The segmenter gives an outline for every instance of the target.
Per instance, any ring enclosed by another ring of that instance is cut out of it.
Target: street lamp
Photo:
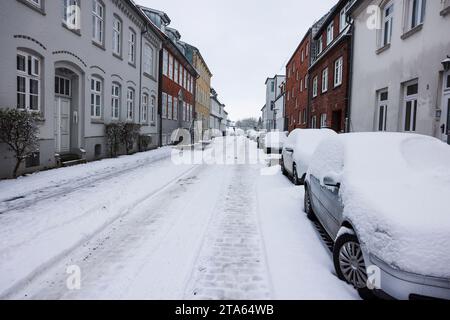
[[[446,71],[450,70],[450,56],[446,56],[448,57],[446,59],[442,61],[442,65],[443,65],[445,71]]]

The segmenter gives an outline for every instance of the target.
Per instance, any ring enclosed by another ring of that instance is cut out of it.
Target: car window
[[[334,137],[325,140],[318,146],[312,157],[310,164],[309,170],[309,174],[311,174],[322,182],[325,176],[332,176],[338,178],[342,173],[344,166],[344,146],[338,137]]]

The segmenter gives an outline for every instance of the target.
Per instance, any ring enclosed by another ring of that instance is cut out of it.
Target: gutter
[[[142,118],[142,83],[143,59],[143,39],[144,35],[148,33],[147,23],[146,25],[145,23],[145,29],[141,32],[140,43],[140,63],[139,70],[140,68],[139,81],[139,113],[138,117],[139,121],[139,124],[141,124]]]
[[[162,44],[159,53],[159,65],[158,72],[159,70],[158,79],[158,121],[159,143],[159,147],[162,147],[162,127],[163,122],[162,117],[162,92],[163,72],[163,55],[164,47]]]
[[[354,22],[351,22],[349,38],[350,43],[349,50],[350,51],[348,56],[349,74],[347,94],[348,94],[347,103],[345,112],[346,114],[345,116],[347,120],[345,131],[346,133],[351,132],[351,107],[352,97],[353,75],[353,68],[354,46],[354,37],[355,33]]]

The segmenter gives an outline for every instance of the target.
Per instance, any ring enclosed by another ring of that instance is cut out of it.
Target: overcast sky
[[[181,40],[190,43],[199,48],[213,74],[212,85],[219,94],[219,100],[224,103],[231,119],[235,121],[245,117],[259,117],[261,108],[265,103],[265,88],[264,84],[267,77],[277,74],[285,74],[285,65],[299,43],[310,26],[331,8],[338,0],[198,0],[135,0],[136,3],[166,12],[172,21],[170,26],[176,28],[182,36]]]

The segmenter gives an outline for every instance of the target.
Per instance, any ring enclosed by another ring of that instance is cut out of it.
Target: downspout
[[[355,32],[354,23],[352,20],[350,27],[349,41],[350,41],[348,63],[349,67],[348,84],[347,93],[348,95],[346,109],[345,113],[346,121],[345,131],[346,133],[351,132],[351,107],[352,95],[353,73],[353,65],[354,43],[354,36]]]
[[[160,51],[159,52],[159,60],[158,77],[159,81],[158,82],[158,121],[159,143],[159,147],[162,147],[162,130],[163,126],[162,113],[162,94],[163,72],[163,58],[164,46],[165,40],[163,40]]]
[[[312,113],[311,111],[312,99],[311,82],[310,84],[311,77],[310,72],[310,68],[312,64],[312,59],[313,35],[312,30],[311,28],[309,39],[309,63],[307,75],[307,80],[309,81],[305,81],[305,85],[307,83],[308,102],[306,115],[307,113],[307,128],[311,128],[311,117]]]
[[[139,71],[140,69],[139,78],[139,114],[138,118],[139,120],[139,124],[141,124],[142,118],[142,85],[143,57],[143,39],[144,35],[149,32],[148,31],[147,24],[145,24],[145,30],[141,32],[140,45],[140,56]]]

